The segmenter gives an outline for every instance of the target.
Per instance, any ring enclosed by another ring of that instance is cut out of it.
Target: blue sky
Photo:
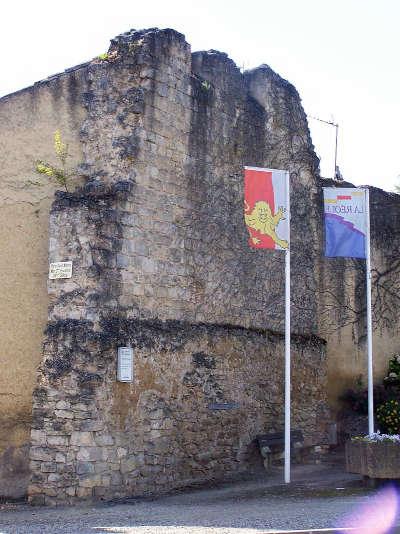
[[[227,53],[240,66],[251,68],[265,62],[296,86],[308,115],[339,122],[339,140],[338,161],[344,178],[357,184],[369,184],[391,190],[400,172],[400,71],[399,66],[400,44],[400,2],[396,0],[254,0],[240,1],[233,0],[169,1],[99,0],[31,1],[15,0],[4,8],[0,22],[1,63],[0,96],[30,85],[40,79],[92,58],[107,50],[110,38],[131,28],[171,27],[185,34],[193,50],[214,48]],[[331,176],[333,172],[334,128],[310,119],[309,123],[317,153],[321,158],[321,175]]]

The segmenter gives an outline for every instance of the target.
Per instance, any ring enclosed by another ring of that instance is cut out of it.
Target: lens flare
[[[395,487],[391,485],[385,487],[373,496],[369,498],[367,502],[360,506],[342,521],[342,526],[337,530],[337,534],[346,532],[345,527],[355,529],[351,531],[360,534],[389,534],[396,521],[399,504],[399,499],[397,491]]]

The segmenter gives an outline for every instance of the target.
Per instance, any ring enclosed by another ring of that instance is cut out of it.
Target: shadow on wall
[[[0,499],[6,497],[8,500],[13,499],[21,499],[26,497],[28,484],[30,475],[29,468],[29,461],[28,457],[29,449],[29,445],[28,443],[20,447],[15,447],[11,446],[6,449],[0,459],[0,487],[7,491],[7,495],[0,495]]]

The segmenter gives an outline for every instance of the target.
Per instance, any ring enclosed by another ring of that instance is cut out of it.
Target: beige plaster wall
[[[319,295],[320,318],[320,335],[327,340],[328,386],[328,401],[334,413],[344,407],[339,399],[347,389],[356,387],[357,379],[361,377],[363,386],[367,387],[367,355],[366,304],[364,260],[356,260],[340,258],[321,258],[320,266],[321,280],[321,291]],[[400,288],[400,278],[398,256],[400,241],[400,196],[374,188],[370,188],[371,219],[372,312],[373,326],[373,369],[374,383],[380,385],[387,372],[389,359],[400,350],[400,317],[398,311],[398,296]]]
[[[353,332],[351,327],[346,327],[338,333],[329,336],[327,346],[328,384],[328,401],[330,406],[334,412],[340,409],[342,405],[339,398],[347,389],[355,387],[358,377],[362,377],[362,383],[367,387],[367,354],[366,339],[358,344],[354,342]],[[387,332],[383,334],[375,331],[373,336],[374,376],[374,383],[379,385],[387,372],[387,368],[389,357],[398,352],[400,343],[398,337]]]
[[[40,84],[0,99],[0,152],[2,162],[0,166],[0,259],[1,285],[0,320],[0,496],[6,487],[8,495],[18,497],[26,492],[26,451],[30,428],[32,392],[36,379],[36,370],[41,358],[42,335],[47,319],[48,226],[50,205],[54,197],[55,185],[46,178],[35,174],[34,161],[39,158],[56,163],[53,146],[53,134],[58,128],[69,147],[71,167],[76,166],[81,160],[79,137],[80,125],[84,117],[84,110],[74,96],[78,85],[83,83],[80,71],[75,71],[52,81]],[[42,185],[31,184],[39,181]]]

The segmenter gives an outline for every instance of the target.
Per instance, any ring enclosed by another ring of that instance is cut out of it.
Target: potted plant
[[[399,392],[400,378],[400,354],[395,354],[389,361],[387,376],[383,379],[383,386],[377,386],[373,389],[376,408],[375,419],[379,429],[377,432],[363,436],[353,437],[347,441],[345,446],[346,464],[346,471],[353,473],[357,473],[372,479],[395,479],[400,478],[400,396]],[[359,388],[358,392],[351,392],[344,400],[353,404],[353,411],[367,411],[367,391]]]
[[[351,473],[356,473],[374,479],[395,479],[400,478],[400,434],[382,434],[378,432],[361,437],[355,437],[346,443],[345,451],[346,459],[346,470]]]

